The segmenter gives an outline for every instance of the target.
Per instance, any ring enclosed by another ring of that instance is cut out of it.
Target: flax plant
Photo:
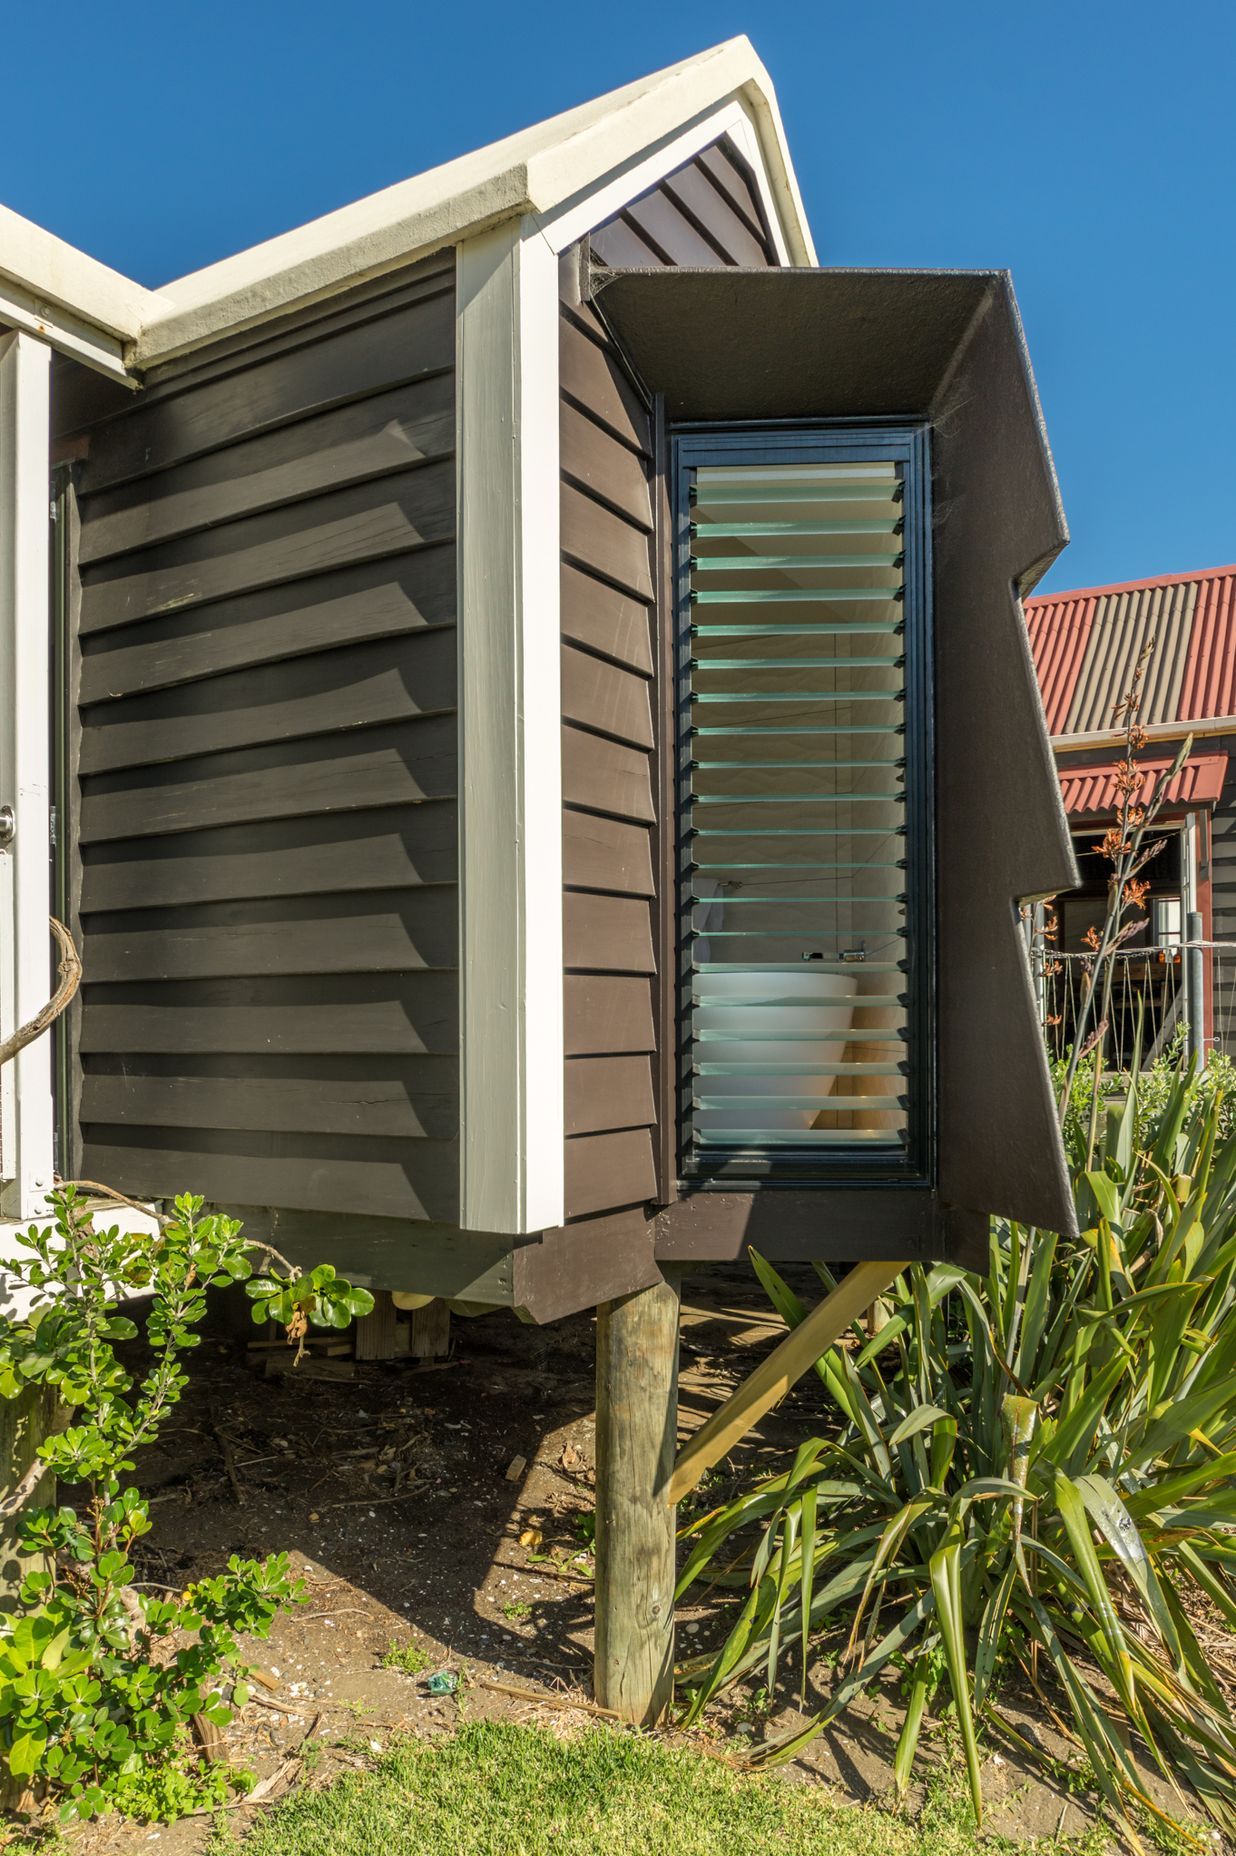
[[[1009,1221],[993,1221],[984,1275],[947,1265],[909,1267],[886,1298],[890,1318],[873,1337],[857,1328],[815,1362],[836,1418],[828,1433],[804,1441],[787,1469],[691,1523],[679,1595],[704,1585],[746,1594],[719,1653],[682,1667],[692,1720],[727,1686],[758,1670],[770,1692],[793,1659],[805,1704],[818,1638],[844,1633],[844,1647],[809,1725],[757,1752],[759,1763],[790,1758],[877,1684],[900,1674],[906,1706],[893,1766],[898,1790],[908,1787],[930,1709],[951,1700],[957,1718],[976,1818],[982,1817],[981,1739],[994,1735],[1038,1763],[1055,1763],[1017,1726],[1017,1705],[1039,1706],[1136,1847],[1139,1816],[1172,1821],[1146,1785],[1155,1768],[1186,1810],[1197,1801],[1228,1835],[1236,1834],[1236,1721],[1207,1649],[1236,1626],[1236,1148],[1220,1087],[1200,1089],[1192,1072],[1141,1077],[1139,1050],[1121,1100],[1106,1099],[1100,1086],[1115,954],[1137,925],[1148,888],[1141,873],[1160,847],[1148,837],[1190,742],[1143,803],[1141,698],[1145,652],[1124,703],[1117,820],[1100,845],[1112,864],[1106,922],[1091,937],[1093,958],[1058,1102],[1063,1122],[1084,1060],[1094,1063],[1088,1129],[1072,1171],[1081,1238],[1072,1241]],[[806,1308],[767,1261],[752,1253],[758,1274],[783,1320],[796,1326]]]
[[[1109,1114],[1097,1166],[1076,1176],[1083,1235],[1076,1243],[1003,1222],[993,1228],[985,1278],[949,1265],[909,1268],[890,1293],[888,1325],[827,1352],[815,1366],[841,1419],[834,1433],[805,1441],[788,1469],[691,1524],[680,1593],[705,1584],[747,1591],[738,1619],[719,1655],[685,1667],[692,1719],[727,1685],[757,1669],[770,1690],[793,1655],[805,1690],[818,1635],[845,1627],[846,1645],[822,1705],[805,1730],[761,1750],[761,1760],[790,1758],[883,1678],[901,1672],[907,1707],[893,1766],[899,1789],[909,1784],[926,1713],[940,1697],[955,1704],[976,1816],[982,1809],[980,1734],[991,1733],[1042,1760],[1010,1715],[1009,1703],[1037,1699],[1133,1838],[1137,1813],[1163,1814],[1146,1789],[1147,1760],[1173,1788],[1188,1788],[1226,1832],[1236,1831],[1236,1719],[1211,1667],[1198,1619],[1206,1613],[1236,1628],[1236,1141],[1217,1142],[1218,1108],[1179,1079],[1164,1105],[1149,1153],[1135,1153],[1136,1092]],[[779,1313],[793,1326],[806,1311],[769,1263],[757,1257],[756,1268]]]

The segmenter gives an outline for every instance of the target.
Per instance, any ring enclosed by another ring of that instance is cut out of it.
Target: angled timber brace
[[[786,1337],[694,1435],[680,1453],[665,1489],[669,1505],[676,1505],[699,1482],[706,1471],[726,1455],[789,1390],[842,1332],[887,1289],[908,1264],[903,1261],[868,1261],[856,1265]]]

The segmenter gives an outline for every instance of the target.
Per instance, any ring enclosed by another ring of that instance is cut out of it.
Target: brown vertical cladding
[[[92,422],[76,469],[76,747],[71,785],[74,899],[86,978],[77,1025],[81,1112],[74,1171],[143,1196],[195,1189],[212,1201],[451,1223],[458,1217],[458,1118],[454,376],[454,259],[448,254],[160,370],[139,394]]]
[[[655,1068],[674,1004],[660,993],[662,914],[673,909],[657,854],[658,786],[657,463],[653,411],[602,319],[579,297],[581,251],[564,256],[560,340],[566,1119],[566,1216],[587,1219],[672,1196],[673,1181],[654,1144],[665,1087]],[[731,143],[725,140],[707,149],[591,236],[591,258],[605,265],[761,265],[777,263],[752,176]]]

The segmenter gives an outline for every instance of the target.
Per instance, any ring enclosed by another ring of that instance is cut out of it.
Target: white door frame
[[[12,836],[0,849],[0,1035],[7,1035],[38,1013],[49,998],[53,950],[48,927],[51,885],[49,788],[50,784],[50,346],[25,331],[0,331],[0,805],[12,808]],[[51,1038],[45,1036],[28,1045],[0,1074],[0,1214],[24,1220],[40,1209],[53,1181],[53,1107]]]

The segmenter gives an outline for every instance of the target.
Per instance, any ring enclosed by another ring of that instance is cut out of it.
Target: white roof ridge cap
[[[591,117],[569,133],[528,155],[527,170],[533,208],[539,212],[551,211],[582,184],[570,170],[583,143],[612,132],[616,124],[626,125],[634,116],[654,113],[666,91],[682,89],[684,81],[696,76],[713,80],[702,86],[698,104],[660,126],[660,133],[644,138],[646,146],[675,133],[694,115],[717,106],[727,98],[749,90],[766,99],[772,93],[771,79],[746,34],[736,36],[609,95],[613,107]],[[734,66],[732,79],[727,68],[719,85],[716,66]]]

